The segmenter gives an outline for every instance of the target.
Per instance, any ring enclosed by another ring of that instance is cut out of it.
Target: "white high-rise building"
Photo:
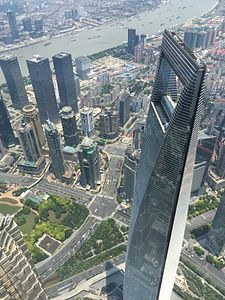
[[[90,136],[91,134],[94,130],[94,124],[93,109],[92,109],[88,107],[84,107],[80,112],[80,122],[82,134],[87,135],[85,136]]]

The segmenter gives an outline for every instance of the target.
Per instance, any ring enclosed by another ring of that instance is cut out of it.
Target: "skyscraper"
[[[62,52],[54,56],[53,57],[53,62],[57,81],[60,99],[60,103],[61,107],[66,106],[71,106],[75,114],[78,110],[76,93],[76,89],[73,71],[72,60],[71,54]]]
[[[76,99],[79,97],[80,97],[80,80],[78,76],[75,76],[74,79],[75,85]]]
[[[36,32],[43,32],[43,20],[42,19],[38,19],[34,21],[34,27]]]
[[[29,72],[33,88],[35,95],[36,101],[40,116],[40,119],[42,123],[49,119],[50,121],[56,123],[59,119],[59,115],[56,98],[54,88],[52,77],[52,73],[49,62],[48,58],[44,58],[37,55],[27,61],[27,65]]]
[[[89,58],[85,56],[81,56],[81,57],[76,58],[76,69],[77,75],[81,80],[85,80],[88,79],[88,74],[90,73],[91,65],[90,60]]]
[[[8,148],[11,145],[15,144],[16,142],[13,130],[9,119],[9,115],[2,96],[0,93],[0,137],[4,146],[4,147]]]
[[[66,106],[64,107],[63,107],[60,113],[61,121],[62,122],[64,139],[65,146],[69,146],[76,147],[79,143],[79,136],[77,127],[76,118],[75,114],[70,106]]]
[[[27,95],[25,88],[24,81],[21,72],[17,57],[16,57],[10,55],[0,58],[0,64],[7,83],[12,102],[13,106],[17,109],[21,109],[26,105],[29,103]]]
[[[130,54],[134,55],[134,52],[135,46],[139,44],[139,35],[136,35],[136,29],[130,28],[128,30],[128,47],[127,52]]]
[[[119,115],[118,111],[114,111],[111,109],[106,109],[106,110],[101,112],[100,117],[100,126],[99,124],[100,130],[100,136],[107,139],[110,138],[114,138],[118,135],[119,131]]]
[[[214,218],[212,223],[212,227],[209,232],[208,237],[210,250],[211,249],[216,255],[221,256],[225,256],[225,193],[223,193]]]
[[[99,152],[97,143],[94,143],[90,138],[86,137],[85,137],[82,143],[80,144],[78,154],[79,161],[81,173],[80,181],[82,186],[84,186],[88,185],[92,188],[96,188],[97,184],[97,182],[100,178],[100,167]]]
[[[130,94],[128,93],[123,93],[125,94],[121,95],[119,102],[119,116],[120,126],[123,127],[129,118],[130,114],[130,107],[131,101]]]
[[[136,121],[134,130],[133,135],[133,143],[136,150],[141,149],[143,135],[146,124],[146,122],[144,118],[145,117],[141,118]]]
[[[26,17],[22,19],[23,27],[24,27],[24,31],[28,31],[29,32],[33,30],[32,25],[31,18],[30,17]]]
[[[22,119],[17,125],[17,132],[24,156],[26,161],[36,162],[41,156],[41,150],[37,135],[32,123],[26,123],[26,121]]]
[[[204,84],[206,67],[200,60],[185,48],[182,40],[174,32],[164,31],[164,33],[154,87],[146,127],[143,138],[142,150],[139,165],[130,226],[124,286],[124,300],[138,299],[143,300],[170,300],[181,250],[191,189],[198,135],[198,130],[200,122],[204,95]],[[179,99],[176,91],[176,75],[183,85]],[[176,107],[169,121],[167,115],[171,114],[172,105]],[[160,112],[163,122],[156,122]],[[153,112],[157,112],[154,116]]]
[[[4,216],[0,214],[0,283],[0,293],[1,299],[8,300],[16,299],[21,300],[27,299],[38,300],[43,300],[48,299],[43,289],[33,266],[30,255],[23,240],[22,234],[20,232],[17,225],[13,220],[11,216]]]
[[[11,33],[13,40],[19,39],[20,38],[19,34],[19,30],[18,25],[16,19],[15,13],[10,10],[7,12],[7,16],[10,28]]]
[[[222,147],[221,152],[220,150],[219,158],[217,164],[217,166],[216,170],[218,175],[222,178],[224,178],[225,176],[225,142],[224,140]]]
[[[6,148],[5,148],[1,139],[0,137],[0,160],[4,157],[7,152]]]
[[[81,129],[83,135],[90,136],[91,134],[94,130],[94,124],[93,109],[92,109],[88,107],[85,107],[80,111],[80,115]]]
[[[45,144],[45,138],[39,115],[35,105],[31,104],[26,106],[24,106],[22,111],[24,120],[28,123],[32,123],[36,133],[38,140],[40,144],[40,147],[43,147]]]
[[[48,120],[47,121],[44,127],[45,127],[45,134],[47,139],[49,150],[49,155],[51,159],[52,163],[52,171],[56,178],[61,179],[65,173],[65,168],[64,159],[61,147],[60,140],[60,136],[57,130],[52,123]]]
[[[129,145],[126,151],[124,165],[124,192],[126,199],[133,200],[134,195],[134,191],[136,184],[136,180],[137,172],[140,156],[140,150],[135,150],[133,146],[131,145]]]

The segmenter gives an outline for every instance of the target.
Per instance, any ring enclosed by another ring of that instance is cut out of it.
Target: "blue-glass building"
[[[182,42],[174,32],[165,31],[163,38],[152,97],[142,144],[141,154],[136,182],[136,186],[130,226],[124,284],[124,300],[170,300],[182,245],[190,196],[198,136],[198,132],[201,116],[204,96],[205,66],[193,53],[186,49]],[[182,83],[182,90],[177,93],[177,79]]]
[[[45,123],[48,119],[55,124],[59,119],[59,114],[53,82],[52,76],[52,72],[50,67],[49,58],[44,58],[38,55],[34,55],[30,60],[27,60],[27,65],[35,96],[37,105],[39,111],[41,123]]]

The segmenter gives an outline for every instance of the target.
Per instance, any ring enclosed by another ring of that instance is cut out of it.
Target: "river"
[[[127,29],[118,25],[106,25],[99,27],[86,30],[79,32],[78,36],[75,36],[76,33],[51,39],[51,44],[44,47],[47,41],[42,42],[12,51],[12,54],[18,56],[23,75],[27,75],[26,59],[30,58],[35,54],[51,58],[55,54],[61,51],[65,51],[71,53],[74,58],[83,55],[88,55],[116,46],[121,44],[127,40]],[[205,12],[211,9],[215,4],[217,0],[168,0],[170,1],[162,5],[153,11],[146,11],[139,14],[136,19],[123,21],[124,26],[136,28],[138,34],[144,33],[151,35],[165,28],[179,24],[195,16],[200,16]],[[0,71],[0,83],[4,82],[3,75]],[[179,16],[181,17],[179,19],[175,18]],[[164,26],[160,26],[163,22]]]

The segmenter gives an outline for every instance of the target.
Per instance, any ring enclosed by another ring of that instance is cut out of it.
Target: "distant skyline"
[[[195,0],[184,0],[182,5],[187,7],[183,10],[180,1],[181,0],[170,0],[170,1],[153,11],[148,11],[138,14],[138,19],[136,18],[130,21],[126,19],[121,22],[125,25],[121,26],[117,22],[114,26],[108,25],[99,26],[102,30],[98,31],[98,28],[89,29],[85,31],[75,32],[74,35],[67,35],[60,38],[51,39],[51,44],[45,47],[42,46],[47,43],[46,41],[23,48],[12,51],[14,55],[18,56],[23,76],[27,75],[28,73],[25,60],[30,58],[33,54],[38,54],[49,57],[49,58],[58,53],[64,51],[71,53],[73,59],[81,55],[89,55],[121,44],[127,40],[127,27],[136,28],[138,34],[147,33],[148,35],[155,34],[157,31],[176,24],[181,24],[185,21],[195,16],[199,16],[213,7],[217,1],[213,0],[200,0],[196,2]],[[178,12],[180,16],[179,20],[172,16],[174,15],[174,10]],[[0,71],[0,83],[4,82],[2,74]],[[92,38],[100,34],[100,38]],[[166,23],[163,27],[159,24]],[[173,20],[170,22],[171,16]]]

